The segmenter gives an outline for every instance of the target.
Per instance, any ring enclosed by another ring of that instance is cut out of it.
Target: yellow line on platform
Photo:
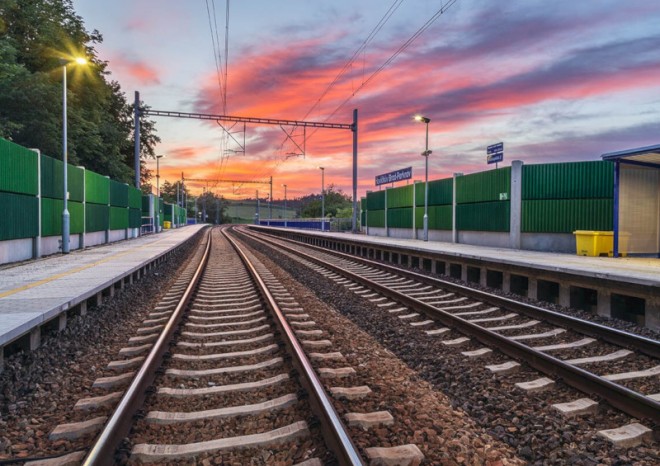
[[[87,269],[98,265],[113,259],[118,258],[145,247],[154,245],[166,240],[164,238],[152,243],[148,243],[122,252],[119,252],[103,259],[56,275],[10,290],[0,293],[0,299],[17,293],[22,291],[27,290],[58,279]]]

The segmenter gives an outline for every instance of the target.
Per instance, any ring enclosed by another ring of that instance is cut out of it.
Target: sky
[[[412,165],[414,180],[424,180],[425,124],[413,121],[415,113],[429,118],[429,180],[495,168],[486,164],[486,146],[504,142],[504,167],[516,159],[528,164],[599,160],[602,153],[660,143],[660,2],[653,0],[610,1],[540,0],[352,0],[246,0],[230,2],[227,29],[226,0],[112,0],[72,0],[88,31],[99,29],[105,40],[95,48],[101,60],[109,61],[110,78],[119,82],[130,101],[137,90],[145,104],[155,110],[350,124],[354,109],[358,109],[358,196],[375,189],[375,176]],[[298,128],[288,140],[286,134],[290,127],[222,123],[230,135],[215,121],[153,117],[161,141],[159,145],[161,182],[188,179],[260,181],[273,177],[273,199],[283,199],[285,183],[290,198],[321,192],[321,165],[325,170],[325,183],[352,194],[352,135],[351,130]],[[186,183],[195,193],[206,187],[229,198],[266,197],[268,185],[247,183]]]

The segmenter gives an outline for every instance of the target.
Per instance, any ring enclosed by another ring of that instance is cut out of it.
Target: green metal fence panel
[[[510,225],[510,201],[496,201],[491,202],[464,204],[458,204],[456,212],[457,220],[457,230],[486,231],[509,231]]]
[[[131,208],[129,208],[129,228],[140,228],[142,221],[141,216],[142,218],[142,214],[141,209]]]
[[[110,182],[109,178],[88,170],[85,170],[85,183],[86,203],[104,204],[109,204],[109,191]]]
[[[38,195],[38,164],[37,153],[21,146],[13,143],[4,139],[0,139],[0,191],[9,192],[19,194]]]
[[[546,200],[522,200],[522,207],[521,231],[532,233],[571,233],[576,230],[611,231],[613,227],[613,199],[568,199]]]
[[[469,203],[477,203],[497,201],[502,201],[510,199],[510,189],[511,167],[507,167],[499,169],[492,170],[456,177],[456,195],[458,204]]]
[[[452,205],[442,205],[440,206],[429,206],[428,211],[428,228],[435,230],[452,230]],[[423,224],[424,206],[420,207],[417,207],[415,212],[416,218],[416,229],[423,229]]]
[[[35,196],[12,193],[0,192],[0,204],[3,210],[2,215],[0,215],[0,240],[8,240],[34,237],[38,236],[38,200]]]
[[[128,205],[130,208],[141,209],[142,207],[142,194],[140,190],[134,187],[130,186],[128,188]]]
[[[109,194],[110,192],[109,202],[111,206],[120,207],[128,207],[129,197],[129,188],[127,184],[123,183],[113,180],[109,180]]]
[[[395,208],[412,207],[413,199],[413,185],[408,185],[387,190],[387,208]]]
[[[63,162],[48,156],[42,154],[41,159],[41,196],[56,199],[63,199]],[[67,187],[70,201],[83,202],[84,198],[84,176],[85,170],[67,163]]]
[[[85,219],[86,231],[89,232],[103,231],[109,229],[109,206],[100,204],[85,203],[85,211],[86,215]]]
[[[367,193],[367,210],[371,211],[374,210],[385,210],[385,191],[374,191],[376,192]]]
[[[125,229],[129,227],[129,209],[126,207],[119,207],[111,206],[109,210],[109,230],[116,230]]]
[[[362,212],[361,210],[360,221],[360,222],[362,226],[366,226],[366,212],[368,211],[363,210]]]
[[[388,220],[387,224],[389,228],[412,228],[412,219],[413,211],[412,207],[405,207],[403,208],[393,208],[387,210],[387,216]]]
[[[62,233],[62,222],[63,200],[59,199],[41,198],[41,236],[60,236]],[[84,207],[82,203],[78,202],[69,201],[66,206],[70,216],[70,234],[77,234],[83,233],[84,221]]]
[[[385,210],[369,210],[367,214],[367,225],[370,227],[382,228],[385,224]]]
[[[428,205],[443,205],[452,204],[453,194],[452,196],[453,188],[453,178],[445,178],[445,179],[429,181],[429,198]],[[416,183],[415,202],[417,206],[424,206],[425,183]]]
[[[142,195],[141,206],[142,212],[146,213],[147,214],[149,213],[150,197],[149,195]]]
[[[613,198],[614,164],[610,162],[598,161],[580,162],[530,165],[523,165],[522,180],[522,200],[543,199],[560,199]]]

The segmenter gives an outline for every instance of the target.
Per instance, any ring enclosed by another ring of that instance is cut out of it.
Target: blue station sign
[[[489,164],[501,162],[503,161],[503,142],[487,146],[487,163]]]
[[[401,169],[391,172],[385,174],[377,175],[375,178],[375,182],[376,186],[378,186],[399,181],[410,179],[412,178],[412,167],[406,167],[408,168]]]

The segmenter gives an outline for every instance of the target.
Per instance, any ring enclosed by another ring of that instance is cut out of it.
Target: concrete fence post
[[[522,200],[522,174],[523,162],[518,160],[514,160],[511,165],[510,194],[510,234],[509,239],[510,247],[514,249],[521,249],[522,244],[521,239]]]

